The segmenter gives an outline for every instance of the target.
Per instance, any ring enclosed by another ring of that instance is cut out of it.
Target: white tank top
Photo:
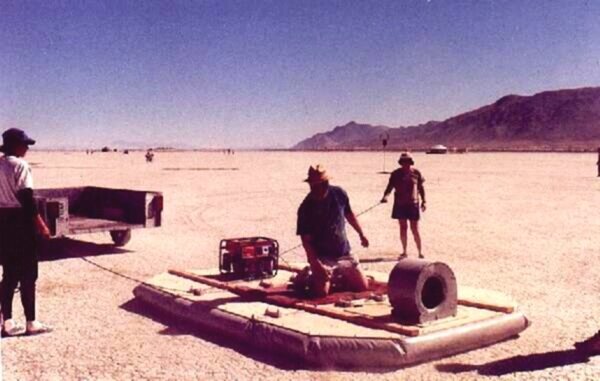
[[[33,179],[30,167],[28,163],[24,159],[13,156],[4,156],[0,158],[0,208],[5,208],[22,207],[16,196],[18,191],[27,188],[33,188]]]

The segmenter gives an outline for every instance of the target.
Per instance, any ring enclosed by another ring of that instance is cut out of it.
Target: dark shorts
[[[333,270],[337,268],[341,269],[348,268],[355,268],[359,266],[359,262],[354,256],[350,255],[346,255],[336,259],[326,258],[319,258],[319,259],[323,265]]]
[[[414,221],[418,221],[420,218],[420,209],[418,204],[399,205],[395,203],[393,207],[392,216],[393,219],[401,219]]]

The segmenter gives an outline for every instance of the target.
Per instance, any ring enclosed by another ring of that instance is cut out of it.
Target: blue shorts
[[[350,255],[346,255],[336,259],[324,258],[318,258],[322,264],[330,269],[343,268],[353,268],[358,267],[359,261],[354,256]]]
[[[418,204],[410,204],[400,205],[395,203],[393,207],[392,216],[393,219],[401,219],[414,221],[418,221],[420,218],[420,209]]]

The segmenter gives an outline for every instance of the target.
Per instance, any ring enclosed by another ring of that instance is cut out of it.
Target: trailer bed
[[[115,230],[124,230],[136,228],[143,228],[144,226],[140,224],[130,224],[123,222],[111,220],[78,216],[70,216],[68,230],[68,234],[79,234],[92,233]]]
[[[101,232],[109,232],[116,246],[123,246],[128,242],[131,236],[131,229],[155,227],[161,226],[161,220],[163,205],[163,197],[160,192],[105,188],[89,186],[81,187],[42,189],[35,190],[34,194],[42,217],[48,225],[52,238],[58,238],[70,235]]]

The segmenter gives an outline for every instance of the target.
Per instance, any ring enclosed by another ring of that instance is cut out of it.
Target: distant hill
[[[374,126],[367,124],[360,124],[353,121],[343,126],[337,126],[332,131],[324,133],[319,133],[310,138],[303,141],[297,144],[294,149],[314,150],[323,149],[344,149],[348,148],[361,149],[368,149],[374,147],[373,143],[378,144],[381,134],[390,130],[390,127],[380,126]]]
[[[375,126],[353,122],[335,128],[331,131],[317,134],[298,143],[292,148],[302,150],[343,149],[377,149],[382,147],[380,137],[385,131],[390,135],[388,148],[418,150],[427,148],[435,144],[443,144],[449,147],[467,147],[471,149],[492,150],[548,150],[591,149],[600,146],[600,87],[541,92],[532,96],[507,95],[499,99],[494,103],[440,122],[433,121],[417,126],[391,128],[384,126]]]

